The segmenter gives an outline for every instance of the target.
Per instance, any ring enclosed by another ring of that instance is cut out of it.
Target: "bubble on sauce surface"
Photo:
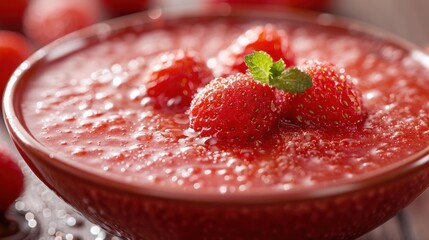
[[[174,45],[175,37],[169,31],[159,30],[158,31],[154,31],[146,33],[138,38],[135,44],[137,51],[141,52],[143,56],[144,55],[148,55],[155,54],[170,50],[175,44]],[[159,40],[154,42],[153,40],[154,38]]]

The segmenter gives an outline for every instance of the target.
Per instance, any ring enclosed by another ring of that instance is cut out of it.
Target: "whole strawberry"
[[[148,77],[146,81],[147,92],[147,96],[151,97],[153,103],[156,108],[162,108],[172,110],[184,110],[188,108],[193,97],[197,90],[205,85],[214,78],[211,71],[207,66],[205,62],[201,60],[195,51],[181,49],[174,51],[165,53],[161,55],[148,74]]]
[[[28,57],[32,54],[33,48],[29,41],[21,34],[17,32],[0,30],[0,97],[2,96],[6,85],[15,69]]]
[[[333,64],[315,61],[307,61],[299,68],[312,78],[313,86],[301,94],[297,94],[289,104],[289,113],[293,121],[295,121],[301,124],[329,128],[343,128],[354,127],[363,121],[365,116],[362,105],[362,98],[360,93],[346,75],[340,74]]]
[[[292,52],[288,35],[283,31],[278,30],[275,26],[271,24],[261,26],[257,26],[248,30],[237,38],[226,50],[221,52],[219,56],[220,65],[225,69],[221,69],[225,73],[233,73],[240,72],[245,73],[247,69],[246,63],[244,61],[244,57],[255,51],[263,51],[270,55],[276,61],[281,59],[285,62],[286,66],[291,66],[295,65],[294,56]]]
[[[26,8],[28,4],[28,0],[16,0],[14,1],[0,1],[0,26],[4,29],[9,29],[18,30],[21,26],[22,22],[22,18],[24,14]]]
[[[246,57],[246,62],[251,73],[244,74],[240,73],[226,77],[216,78],[211,82],[196,95],[191,104],[189,112],[190,118],[190,127],[199,132],[201,136],[210,136],[230,142],[247,142],[262,138],[274,128],[276,123],[280,116],[281,110],[278,104],[278,89],[286,90],[287,89],[292,92],[302,92],[311,85],[311,80],[306,75],[302,78],[304,74],[295,68],[290,71],[284,71],[285,67],[283,60],[273,63],[272,58],[268,54],[261,52],[256,52]]]
[[[18,166],[11,156],[4,147],[0,147],[0,213],[5,212],[18,196],[19,196],[23,189],[24,182],[24,178],[23,174]]]
[[[32,1],[28,1],[28,6],[23,17],[24,31],[28,37],[34,41],[37,45],[42,46],[47,44],[65,35],[82,28],[97,23],[101,18],[101,9],[97,1],[79,0],[75,0],[71,1],[67,0],[36,0]]]
[[[272,128],[278,117],[278,110],[275,105],[275,97],[274,90],[267,85],[253,80],[252,76],[245,74],[240,73],[224,78],[216,78],[197,95],[192,103],[190,110],[191,117],[190,122],[192,128],[201,133],[202,136],[213,136],[222,139],[226,139],[234,141],[246,141],[261,137]]]

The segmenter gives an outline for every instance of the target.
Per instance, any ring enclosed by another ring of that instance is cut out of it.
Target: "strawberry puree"
[[[369,115],[362,127],[352,131],[341,130],[335,131],[295,126],[283,121],[273,134],[266,139],[244,146],[229,146],[213,139],[199,137],[188,128],[188,115],[181,113],[167,112],[153,108],[146,97],[143,79],[154,57],[163,51],[194,47],[215,71],[216,76],[221,74],[217,64],[216,55],[245,30],[263,22],[230,22],[219,20],[176,23],[172,26],[146,32],[128,32],[64,58],[41,67],[28,83],[21,103],[27,126],[35,137],[52,152],[76,165],[84,164],[104,172],[106,177],[121,176],[124,180],[140,184],[156,183],[161,186],[174,186],[182,189],[225,193],[250,192],[262,188],[267,188],[281,191],[350,178],[370,172],[403,159],[424,148],[429,143],[429,107],[427,94],[429,90],[429,72],[414,55],[396,46],[365,35],[311,25],[295,25],[291,23],[274,23],[276,27],[288,31],[298,63],[308,59],[317,59],[331,62],[351,75],[354,82],[363,95],[363,103]]]

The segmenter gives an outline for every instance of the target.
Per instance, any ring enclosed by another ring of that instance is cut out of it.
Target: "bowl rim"
[[[308,201],[336,196],[372,188],[397,181],[429,167],[429,146],[422,150],[402,160],[376,170],[348,179],[344,179],[327,183],[319,183],[309,187],[301,187],[289,190],[277,191],[260,189],[249,192],[242,192],[221,194],[216,192],[185,190],[174,187],[163,186],[161,190],[156,184],[142,184],[130,183],[122,180],[117,176],[106,177],[96,172],[87,166],[76,166],[79,164],[71,164],[52,153],[28,132],[18,110],[19,94],[18,87],[25,75],[38,63],[46,59],[52,51],[63,44],[69,44],[73,41],[82,41],[105,34],[109,36],[128,27],[151,23],[158,21],[182,18],[217,17],[239,16],[243,15],[246,17],[263,16],[275,19],[279,18],[288,21],[295,21],[362,33],[394,44],[408,51],[423,65],[429,69],[429,55],[425,53],[423,49],[388,32],[364,23],[325,13],[319,13],[282,7],[238,6],[232,7],[226,4],[217,4],[195,10],[178,12],[170,9],[155,9],[102,22],[70,34],[51,43],[36,52],[18,67],[12,76],[5,90],[3,100],[3,115],[6,126],[11,138],[27,155],[31,155],[41,161],[57,169],[107,189],[136,195],[195,202],[242,204],[267,204],[279,202],[287,202]]]

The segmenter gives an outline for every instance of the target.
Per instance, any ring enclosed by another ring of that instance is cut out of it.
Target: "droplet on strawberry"
[[[239,142],[262,138],[273,126],[278,118],[278,110],[275,105],[275,94],[273,89],[269,86],[254,80],[250,75],[240,73],[229,76],[226,78],[216,78],[195,96],[190,108],[190,127],[201,134],[201,136],[211,136],[231,142]]]
[[[28,6],[24,15],[24,31],[30,38],[38,44],[43,46],[54,40],[72,32],[95,23],[101,18],[101,9],[99,5],[96,1],[80,0],[75,0],[71,1],[67,0],[32,0]]]
[[[263,52],[256,52],[247,56],[245,60],[250,72],[247,74],[239,73],[225,77],[216,78],[211,82],[196,95],[192,102],[189,110],[190,120],[190,127],[199,132],[201,136],[209,136],[224,140],[228,142],[247,142],[263,138],[274,128],[276,123],[280,116],[281,110],[278,105],[279,95],[279,89],[286,90],[290,92],[301,92],[311,86],[311,80],[308,76],[296,69],[285,71],[285,65],[282,59],[276,62],[267,54]]]
[[[22,172],[17,164],[13,159],[6,149],[0,146],[0,212],[5,212],[14,201],[18,198],[21,193],[23,189],[24,181],[24,177]]]
[[[297,94],[289,104],[288,108],[292,120],[298,123],[313,126],[329,128],[342,128],[355,127],[365,119],[365,113],[362,104],[362,97],[360,92],[356,88],[347,75],[339,73],[335,66],[329,63],[314,61],[308,61],[299,67],[302,71],[306,73],[312,78],[313,86],[301,94]]]
[[[148,74],[146,82],[147,94],[152,100],[155,107],[173,110],[184,110],[188,108],[193,97],[199,88],[201,88],[213,79],[213,74],[206,64],[198,55],[195,51],[181,49],[174,51],[168,52],[161,55]]]
[[[220,53],[218,58],[223,72],[229,74],[239,72],[246,73],[247,67],[244,61],[244,57],[255,51],[263,51],[269,54],[275,61],[282,59],[288,67],[295,65],[294,55],[291,49],[289,37],[285,31],[279,30],[271,24],[261,26],[257,26],[248,30],[237,38],[228,48]]]

